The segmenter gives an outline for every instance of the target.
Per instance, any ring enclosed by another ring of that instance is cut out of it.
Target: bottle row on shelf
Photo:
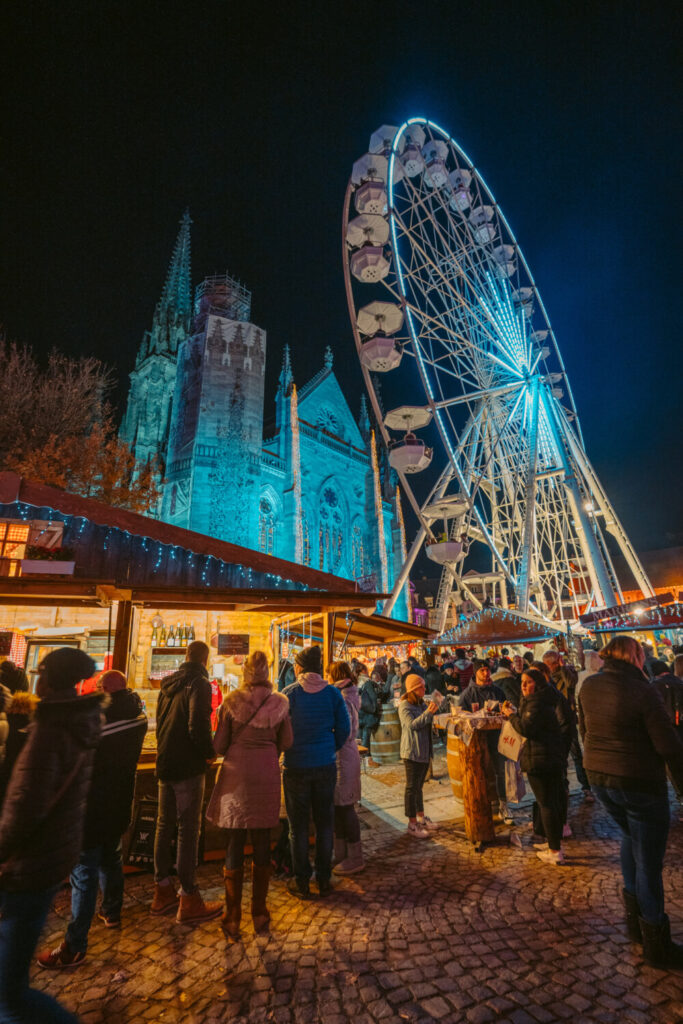
[[[151,648],[168,647],[186,647],[195,640],[195,631],[193,625],[179,624],[176,626],[171,625],[168,632],[163,624],[161,627],[154,626],[151,638]]]

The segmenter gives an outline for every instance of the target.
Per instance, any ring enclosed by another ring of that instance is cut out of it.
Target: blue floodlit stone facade
[[[191,304],[190,217],[184,215],[161,299],[156,307],[151,330],[145,333],[131,378],[127,408],[120,432],[141,463],[157,458],[165,476],[157,516],[163,521],[361,582],[365,588],[381,590],[384,577],[390,590],[404,560],[395,479],[383,449],[378,454],[385,551],[381,552],[377,516],[377,498],[370,453],[371,430],[364,399],[356,422],[334,373],[332,352],[320,353],[318,371],[297,390],[298,427],[292,422],[294,375],[289,348],[285,347],[274,405],[274,426],[268,430],[264,390],[267,333],[251,322],[251,293],[226,275],[203,280]],[[406,599],[398,601],[393,615],[407,619]]]

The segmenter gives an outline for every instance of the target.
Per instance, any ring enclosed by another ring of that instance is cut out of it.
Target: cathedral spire
[[[283,354],[282,366],[279,378],[279,388],[283,393],[287,393],[293,381],[293,376],[291,366],[289,345],[285,343]]]
[[[191,307],[190,227],[192,223],[188,209],[186,209],[180,221],[180,225],[160,302],[160,307],[172,307],[180,316],[189,315]]]

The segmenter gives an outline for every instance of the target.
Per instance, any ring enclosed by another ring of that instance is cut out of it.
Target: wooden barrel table
[[[399,759],[401,729],[397,708],[392,704],[383,704],[380,721],[376,731],[371,736],[371,755],[374,760],[381,764],[396,763]]]
[[[454,797],[463,803],[466,836],[473,843],[490,842],[495,836],[491,807],[492,800],[496,800],[495,777],[491,779],[490,761],[486,733],[501,728],[503,719],[496,717],[478,721],[478,728],[474,728],[469,744],[465,744],[455,733],[453,721],[449,723],[447,737],[447,765]]]

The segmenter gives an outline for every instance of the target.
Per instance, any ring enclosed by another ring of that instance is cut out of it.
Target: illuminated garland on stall
[[[386,593],[388,585],[388,570],[385,535],[383,507],[375,434],[374,429],[371,433],[371,462],[373,474],[376,517],[378,525],[378,533],[381,574],[381,590]]]
[[[298,415],[298,403],[296,386],[292,384],[290,403],[290,414],[292,434],[292,459],[295,526],[295,561],[300,564],[303,562],[303,538],[302,515],[300,456],[299,422]]]

